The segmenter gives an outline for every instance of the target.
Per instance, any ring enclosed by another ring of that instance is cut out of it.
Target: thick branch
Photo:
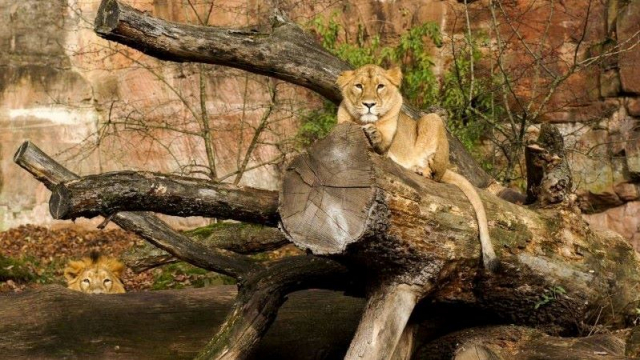
[[[165,223],[152,214],[140,212],[121,212],[113,216],[111,220],[122,228],[136,233],[148,241],[175,256],[196,266],[231,276],[236,278],[240,278],[249,271],[257,269],[259,266],[241,256],[204,246],[175,231]],[[14,156],[14,161],[51,189],[55,187],[59,182],[64,181],[77,180],[79,176],[71,172],[51,158],[30,142],[24,142]]]
[[[241,254],[254,254],[278,249],[290,243],[278,229],[257,225],[238,223],[219,223],[208,227],[197,229],[184,234],[208,247],[221,249]],[[135,272],[141,272],[154,267],[179,261],[178,259],[162,250],[145,242],[142,246],[133,248],[125,253],[122,258],[126,265]]]
[[[330,260],[304,256],[283,259],[277,262],[264,271],[253,274],[241,288],[233,308],[219,331],[195,359],[202,360],[239,360],[247,358],[255,349],[275,318],[287,294],[297,290],[309,288],[326,288],[337,289],[344,288],[349,279],[347,269]]]
[[[340,101],[339,92],[335,85],[335,79],[341,71],[349,69],[348,65],[317,45],[316,41],[296,25],[276,18],[279,22],[270,34],[251,30],[227,29],[223,28],[172,23],[155,18],[115,0],[104,0],[99,8],[95,23],[95,32],[101,37],[127,45],[159,59],[177,62],[195,62],[224,65],[282,79],[292,83],[306,87],[336,102]]]
[[[103,38],[126,45],[160,59],[178,62],[197,62],[215,64],[238,68],[258,74],[266,75],[309,88],[337,104],[341,101],[341,94],[334,82],[341,72],[350,68],[348,64],[328,52],[317,43],[314,38],[307,34],[295,24],[288,22],[280,17],[276,17],[276,24],[271,32],[265,32],[192,25],[174,23],[155,18],[116,0],[103,0],[97,14],[94,31]],[[479,166],[459,141],[449,134],[451,161],[475,186],[486,188],[492,181],[491,177]],[[415,119],[420,117],[421,112],[405,104],[402,110]]]
[[[207,180],[144,172],[122,171],[82,177],[80,179],[63,182],[56,186],[52,192],[50,203],[51,214],[56,219],[71,219],[81,217],[92,217],[102,214],[110,214],[122,211],[149,211],[185,217],[190,216],[199,216],[221,218],[276,226],[279,218],[277,211],[278,201],[278,193],[274,191],[216,183]]]
[[[379,286],[369,297],[363,315],[354,338],[344,360],[386,360],[392,357],[404,331],[407,323],[420,297],[422,291],[420,287],[396,283]]]

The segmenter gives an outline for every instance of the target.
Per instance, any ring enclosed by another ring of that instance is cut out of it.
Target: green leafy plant
[[[472,149],[489,125],[481,118],[489,116],[497,110],[489,88],[492,84],[492,80],[472,79],[470,61],[479,62],[483,54],[478,50],[477,39],[470,39],[463,47],[458,50],[450,69],[445,72],[441,87],[433,71],[434,64],[431,57],[428,44],[439,47],[443,44],[442,34],[437,24],[431,21],[408,29],[395,44],[384,44],[379,35],[367,36],[364,26],[358,24],[356,37],[349,37],[344,27],[338,21],[335,13],[327,18],[319,17],[311,21],[310,30],[315,33],[324,47],[356,68],[368,64],[374,64],[386,67],[393,65],[401,66],[404,75],[402,87],[403,96],[413,105],[419,108],[425,108],[436,105],[448,110],[451,130],[459,137],[468,149]],[[305,116],[299,133],[304,146],[327,134],[335,123],[336,107],[326,101],[321,109],[310,112]],[[473,107],[469,106],[469,96],[473,99]]]
[[[544,290],[540,297],[540,300],[535,304],[534,309],[539,309],[539,308],[548,304],[556,300],[561,296],[567,293],[563,287],[559,286],[555,286]]]

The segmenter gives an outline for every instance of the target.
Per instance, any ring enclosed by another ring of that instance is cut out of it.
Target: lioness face
[[[345,71],[337,78],[337,83],[341,89],[343,97],[343,103],[350,114],[355,120],[361,123],[374,123],[392,109],[397,108],[397,105],[402,103],[402,98],[399,89],[402,79],[402,74],[399,68],[394,68],[387,70],[375,65],[366,65],[353,71]]]
[[[124,265],[116,259],[101,257],[85,258],[79,261],[71,261],[65,270],[64,274],[68,284],[69,289],[91,294],[124,293],[125,291],[124,287],[120,279],[120,277],[124,269]]]

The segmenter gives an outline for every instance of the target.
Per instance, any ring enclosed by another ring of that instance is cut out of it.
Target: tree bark
[[[569,338],[553,337],[532,329],[515,326],[494,326],[490,327],[467,329],[449,334],[431,342],[421,344],[416,351],[415,357],[436,360],[556,360],[564,359],[587,360],[629,360],[635,358],[636,354],[626,351],[626,345],[633,342],[627,333],[622,333],[617,335],[603,334],[579,338]]]
[[[221,325],[231,309],[237,293],[234,286],[133,293],[114,295],[88,295],[58,286],[46,286],[40,289],[17,294],[0,294],[0,350],[2,359],[101,359],[162,360],[193,359]],[[280,311],[275,322],[251,359],[274,359],[308,360],[328,355],[335,360],[342,357],[357,324],[362,305],[362,299],[346,297],[337,292],[316,290],[293,294]]]
[[[344,360],[387,360],[393,356],[403,334],[408,321],[420,297],[421,288],[404,284],[382,284],[369,296],[363,315],[354,338]]]
[[[360,127],[345,123],[335,128],[332,133],[291,163],[284,176],[280,210],[283,230],[296,245],[315,254],[329,256],[362,269],[376,284],[392,279],[400,283],[429,287],[438,283],[433,292],[422,294],[437,302],[460,302],[494,311],[499,316],[518,324],[554,324],[559,332],[572,333],[578,328],[597,322],[623,328],[631,318],[638,301],[634,289],[640,278],[640,263],[636,252],[623,238],[615,234],[593,232],[579,215],[566,211],[534,211],[501,200],[483,191],[478,191],[487,210],[491,237],[503,269],[495,274],[485,274],[480,264],[480,246],[474,213],[468,201],[455,186],[434,182],[404,169],[373,151]]]
[[[159,59],[177,62],[195,62],[224,65],[284,80],[313,90],[336,104],[342,100],[340,91],[335,83],[337,77],[342,71],[350,69],[350,65],[336,57],[321,47],[313,37],[306,33],[297,25],[288,21],[279,14],[274,17],[273,29],[269,32],[241,29],[233,29],[208,26],[197,26],[174,23],[155,18],[116,0],[103,0],[97,13],[94,30],[100,37],[129,46]],[[449,134],[451,163],[476,186],[484,188],[493,183],[492,179],[476,162],[456,138]],[[421,117],[421,111],[404,104],[402,110],[415,120]]]
[[[109,217],[112,221],[122,228],[136,233],[149,242],[178,258],[199,267],[231,276],[237,279],[252,271],[260,268],[260,266],[242,256],[216,249],[204,246],[175,231],[165,223],[150,213],[138,212],[121,212]],[[51,190],[64,181],[77,180],[79,176],[63,167],[33,144],[27,141],[21,145],[14,156],[14,162],[29,172]]]
[[[278,229],[259,225],[240,223],[230,223],[224,222],[191,231],[185,233],[188,237],[209,247],[221,249],[241,254],[254,254],[278,249],[291,244]],[[179,261],[179,259],[164,251],[146,242],[142,245],[130,249],[123,254],[122,259],[128,267],[137,273],[159,266]]]
[[[229,312],[236,295],[235,287],[231,286],[107,295],[87,295],[55,285],[16,294],[0,294],[0,350],[3,359],[51,360],[64,358],[90,360],[133,360],[192,359],[207,341]],[[364,300],[325,290],[309,290],[291,294],[268,332],[250,359],[275,360],[342,359],[357,325],[364,306]],[[580,359],[617,360],[638,358],[633,334],[601,335],[583,338],[559,338],[547,336],[537,330],[513,326],[468,329],[433,340],[425,337],[417,338],[415,360],[448,360],[473,345],[481,344],[504,360],[553,360]],[[430,320],[421,320],[418,333],[432,326]],[[629,353],[624,358],[624,342]]]
[[[62,182],[53,189],[50,202],[50,210],[54,219],[72,219],[80,217],[90,218],[103,214],[110,214],[122,211],[150,211],[183,217],[198,216],[213,218],[230,219],[273,226],[277,226],[279,216],[277,212],[278,200],[278,192],[248,187],[240,187],[228,184],[214,183],[208,180],[144,172],[122,171],[87,176],[74,180]]]

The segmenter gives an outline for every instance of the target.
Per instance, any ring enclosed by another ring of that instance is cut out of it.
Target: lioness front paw
[[[382,136],[379,131],[375,126],[371,124],[367,124],[362,127],[363,130],[371,145],[376,152],[380,153],[382,149]]]
[[[411,170],[415,173],[419,175],[429,179],[433,179],[433,172],[428,167],[426,168],[418,166],[414,166]]]

